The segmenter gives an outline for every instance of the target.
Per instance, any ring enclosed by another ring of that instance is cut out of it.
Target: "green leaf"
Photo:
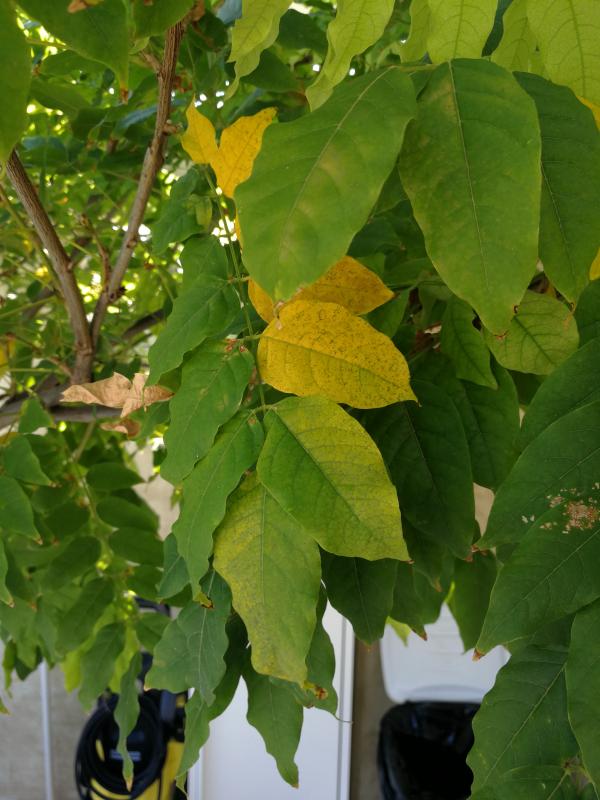
[[[306,659],[316,624],[315,611],[319,596],[320,564],[318,548],[299,523],[285,511],[258,480],[255,475],[245,480],[230,502],[226,516],[215,537],[215,568],[227,581],[231,587],[234,605],[246,626],[252,647],[252,664],[256,671],[301,684],[307,679]]]
[[[287,299],[302,285],[313,282],[345,254],[355,233],[363,226],[397,157],[408,121],[415,115],[414,90],[410,79],[397,68],[388,68],[346,82],[337,88],[330,99],[316,111],[291,122],[271,126],[267,129],[250,178],[238,187],[235,194],[244,245],[244,263],[254,279],[274,299]],[[386,107],[386,114],[375,121],[372,110],[377,107]]]
[[[149,611],[141,614],[136,621],[135,628],[136,635],[143,648],[151,654],[163,635],[165,627],[169,624],[169,619],[164,613]]]
[[[194,282],[184,287],[174,303],[166,325],[151,348],[149,354],[150,373],[147,384],[156,383],[162,375],[174,369],[180,365],[186,353],[202,344],[210,336],[215,336],[224,332],[239,313],[240,303],[237,293],[231,284],[226,280],[210,275],[200,275]]]
[[[284,780],[293,786],[298,786],[298,771],[294,758],[299,742],[302,725],[303,713],[302,707],[290,690],[274,683],[268,677],[257,674],[248,662],[243,671],[243,675],[248,691],[248,707],[247,718],[249,723],[258,730],[265,743],[266,748],[276,761],[279,772]]]
[[[194,0],[152,0],[151,4],[143,0],[133,0],[133,16],[136,38],[143,38],[160,35],[183,18],[194,5]]]
[[[415,584],[415,575],[413,567],[408,564],[398,564],[394,588],[392,608],[389,615],[393,620],[407,625],[420,635],[424,636],[424,624],[422,612],[422,600]]]
[[[224,657],[228,644],[225,628],[231,605],[231,596],[228,585],[215,573],[211,572],[202,583],[202,588],[213,604],[209,608],[194,601],[186,605],[177,617],[170,622],[154,650],[152,667],[146,679],[147,686],[165,689],[172,692],[182,692],[191,687],[196,689],[208,704],[213,702],[216,688],[225,673]]]
[[[530,635],[545,624],[575,612],[600,597],[600,576],[596,567],[600,554],[600,492],[596,489],[592,496],[566,500],[540,517],[523,538],[501,570],[493,590],[489,609],[477,647],[480,652],[487,652],[498,643],[507,643]]]
[[[429,33],[431,12],[430,11],[429,0],[412,0],[410,7],[410,19],[411,23],[408,39],[402,45],[400,49],[401,58],[403,62],[421,61],[427,50],[427,38]]]
[[[176,485],[191,472],[195,464],[207,454],[221,425],[228,421],[238,409],[254,368],[254,360],[247,348],[222,341],[213,343],[209,341],[200,346],[183,365],[180,387],[170,402],[171,423],[165,437],[167,456],[161,465],[161,476]]]
[[[154,531],[129,527],[125,527],[117,530],[111,535],[108,543],[113,552],[131,562],[156,566],[163,566],[163,543]]]
[[[177,542],[177,549],[185,561],[192,584],[196,585],[208,568],[208,559],[212,550],[214,532],[225,516],[227,498],[236,487],[245,471],[251,468],[255,463],[263,443],[263,430],[257,418],[248,411],[240,411],[218,434],[214,444],[205,457],[197,465],[183,485],[183,505],[178,519],[173,526],[173,534]]]
[[[592,339],[600,336],[600,280],[596,279],[589,284],[580,296],[579,301],[575,310],[575,317],[580,335],[580,342],[582,345]]]
[[[527,0],[512,0],[502,17],[503,29],[502,38],[496,50],[492,53],[491,60],[500,66],[510,71],[520,70],[525,71],[529,70],[536,44],[527,16]]]
[[[494,785],[488,785],[471,795],[471,800],[575,800],[581,796],[576,788],[570,772],[559,766],[532,765],[507,771]]]
[[[598,38],[600,34],[600,6],[593,0],[528,0],[527,7],[529,22],[538,45],[546,73],[553,82],[567,85],[577,94],[595,103],[600,105],[600,62],[598,58]]]
[[[66,546],[51,562],[43,580],[44,590],[54,591],[64,586],[94,567],[101,554],[101,542],[95,537],[85,536],[76,538],[68,542]]]
[[[305,92],[312,110],[319,107],[330,97],[334,87],[346,78],[353,57],[363,52],[380,38],[391,16],[394,6],[394,0],[338,0],[336,11],[336,16],[327,28],[328,48],[327,55],[317,78]]]
[[[579,744],[585,769],[596,787],[600,786],[600,732],[595,711],[598,697],[600,693],[600,676],[597,669],[599,656],[596,646],[600,632],[600,603],[596,602],[578,612],[573,622],[566,672],[569,718],[575,735]]]
[[[69,116],[75,117],[81,109],[90,107],[89,103],[80,92],[78,92],[70,83],[42,79],[38,77],[34,77],[31,83],[31,93],[32,97],[45,107],[62,111]]]
[[[564,647],[530,645],[523,650],[516,652],[498,674],[494,687],[485,697],[473,723],[475,744],[468,758],[468,763],[474,774],[474,790],[488,785],[495,786],[502,775],[517,767],[545,764],[559,766],[577,754],[577,744],[572,736],[567,715],[567,702],[565,682],[565,664],[568,650]]]
[[[440,348],[450,358],[454,365],[456,376],[480,385],[497,389],[497,383],[491,370],[490,363],[490,354],[481,333],[473,324],[474,314],[469,306],[454,296],[447,305],[442,321]]]
[[[580,102],[571,90],[554,84],[536,75],[520,73],[516,77],[520,84],[534,100],[538,110],[542,141],[542,190],[539,253],[546,274],[557,290],[571,302],[575,302],[588,283],[590,267],[600,247],[600,139],[594,118],[590,110]]]
[[[496,338],[488,331],[484,333],[487,344],[498,361],[506,368],[521,372],[539,374],[549,374],[577,349],[579,340],[577,328],[572,313],[566,304],[548,295],[527,291],[519,305],[517,312],[504,335]]]
[[[508,476],[497,492],[481,547],[487,549],[504,543],[520,541],[535,521],[550,508],[565,499],[589,497],[600,473],[600,400],[572,411],[544,430],[523,452]]]
[[[180,255],[180,260],[183,270],[183,292],[192,286],[198,279],[202,279],[208,276],[224,279],[228,279],[229,266],[225,249],[217,237],[212,236],[195,237],[187,241]]]
[[[137,683],[138,677],[141,671],[142,664],[141,653],[137,652],[132,658],[129,665],[120,682],[119,697],[114,713],[114,719],[119,728],[119,738],[117,746],[117,751],[123,759],[123,776],[128,786],[133,778],[133,763],[127,748],[127,738],[135,727],[139,714],[139,707]]]
[[[0,119],[0,165],[6,162],[15,146],[19,141],[27,126],[27,103],[31,78],[31,66],[30,51],[23,34],[16,21],[15,10],[10,0],[0,0],[0,94],[4,105]]]
[[[459,409],[469,444],[474,481],[478,484],[495,490],[507,476],[517,457],[516,443],[519,432],[519,404],[515,384],[507,371],[494,362],[492,367],[499,386],[496,390],[466,382],[461,382],[468,404],[468,408],[461,405]]]
[[[9,566],[4,543],[0,537],[0,602],[10,605],[12,604],[12,597],[6,585],[6,579],[8,572]]]
[[[323,551],[322,556],[324,582],[331,605],[350,621],[357,637],[367,644],[372,644],[382,637],[386,621],[392,607],[398,563],[390,559],[369,561],[359,558],[345,558],[328,554]]]
[[[517,456],[516,442],[519,431],[519,404],[515,385],[509,373],[496,362],[492,362],[492,370],[498,385],[498,390],[455,379],[449,361],[438,353],[432,353],[416,368],[416,377],[429,381],[442,388],[452,399],[461,418],[469,446],[474,481],[479,485],[494,489],[502,482],[510,470]]]
[[[479,58],[493,26],[498,0],[479,0],[475,3],[466,3],[462,0],[428,0],[430,9],[429,34],[427,40],[429,58],[435,63],[459,57],[472,58]]]
[[[475,553],[471,561],[463,561],[457,560],[454,575],[454,589],[448,602],[451,611],[457,622],[465,651],[472,649],[478,640],[482,627],[490,599],[490,594],[496,578],[497,566],[496,560],[493,554],[487,554]]]
[[[29,499],[17,481],[10,477],[0,475],[0,527],[6,531],[22,535],[36,540],[39,535],[35,527],[32,508]]]
[[[164,552],[163,575],[158,590],[158,594],[160,598],[170,598],[182,591],[190,582],[190,578],[183,558],[178,552],[176,538],[172,532],[164,541]],[[206,567],[195,582],[196,585],[208,569],[208,561],[206,561]]]
[[[73,650],[86,640],[104,611],[114,599],[114,586],[112,582],[101,578],[97,578],[86,584],[74,603],[64,614],[60,620],[58,627],[56,645],[60,651],[67,652]]]
[[[592,339],[561,364],[541,385],[528,408],[523,421],[519,441],[520,448],[524,448],[547,429],[554,422],[576,409],[600,399],[600,386],[598,382],[600,371],[600,339]]]
[[[267,437],[257,465],[259,479],[287,513],[296,518],[324,549],[337,555],[356,556],[370,560],[386,558],[408,559],[406,547],[402,537],[400,516],[396,494],[387,474],[381,455],[364,429],[335,403],[320,397],[284,399],[264,417]]]
[[[338,704],[338,699],[333,683],[335,672],[335,652],[330,638],[323,625],[323,616],[325,612],[327,603],[327,596],[322,586],[321,588],[317,610],[317,620],[315,629],[306,661],[308,674],[307,678],[309,683],[316,687],[316,697],[314,692],[309,690],[310,696],[310,703],[335,715]]]
[[[88,7],[76,13],[69,13],[68,8],[68,0],[19,0],[20,5],[27,15],[40,22],[51,33],[81,55],[104,64],[112,69],[117,76],[122,87],[126,87],[128,82],[128,68],[129,40],[125,7],[120,0],[104,0],[99,4]]]
[[[135,485],[142,483],[143,479],[135,472],[127,468],[121,462],[101,462],[91,466],[86,475],[86,480],[89,486],[98,491],[102,491],[111,492],[117,490],[130,488]]]
[[[103,626],[96,636],[90,649],[85,652],[81,660],[81,675],[82,681],[79,698],[84,708],[89,709],[97,698],[108,686],[112,677],[117,659],[123,649],[125,642],[125,628],[123,622],[116,622]]]
[[[153,531],[157,529],[157,518],[153,511],[142,500],[137,504],[114,495],[101,499],[96,508],[98,515],[102,521],[116,528],[125,528],[129,527]]]
[[[474,516],[474,502],[469,450],[459,415],[452,401],[443,391],[424,381],[414,381],[413,385],[420,404],[409,402],[395,405],[374,412],[367,417],[367,427],[380,449],[398,493],[402,512],[406,519],[425,535],[448,548],[459,558],[465,558],[470,553]]]
[[[21,434],[33,433],[40,428],[50,428],[54,426],[54,422],[52,418],[44,408],[36,396],[26,399],[22,406],[19,419],[18,430]]]
[[[428,255],[450,289],[474,308],[487,328],[498,334],[504,332],[534,272],[537,260],[539,208],[541,187],[539,126],[534,103],[509,73],[496,65],[483,60],[458,60],[440,66],[434,71],[419,98],[419,117],[408,130],[400,161],[403,184],[411,201],[416,219],[424,234]]]
[[[209,735],[210,709],[199,692],[194,692],[187,700],[185,706],[185,721],[183,750],[180,763],[178,767],[178,776],[187,777],[186,773],[198,760],[201,749],[208,739]]]
[[[258,65],[261,53],[275,42],[278,34],[280,20],[290,4],[290,0],[242,0],[242,12],[241,17],[237,19],[233,28],[231,52],[229,58],[229,62],[235,62],[235,79],[229,89],[229,94],[233,94],[237,89],[240,78],[253,72]]]
[[[50,485],[51,481],[42,470],[38,457],[34,452],[27,437],[21,435],[12,439],[2,451],[2,461],[7,475],[25,483],[41,485]]]
[[[209,219],[212,214],[211,200],[194,193],[203,191],[201,177],[197,169],[192,168],[173,185],[169,199],[162,205],[160,217],[152,226],[152,248],[154,253],[162,254],[171,242],[183,242],[191,236],[200,232],[202,228],[198,223],[196,212],[196,208],[206,200],[211,208]]]

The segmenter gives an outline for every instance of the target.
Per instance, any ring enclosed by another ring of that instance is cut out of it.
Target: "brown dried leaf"
[[[169,399],[172,395],[172,391],[160,386],[145,387],[146,376],[141,373],[136,373],[132,381],[120,373],[115,373],[109,378],[92,383],[76,384],[64,391],[61,400],[65,402],[81,402],[87,404],[97,403],[110,407],[122,409],[121,417],[125,417],[141,407],[145,408],[153,403]]]
[[[113,422],[105,422],[100,427],[104,430],[118,432],[126,434],[130,438],[135,438],[139,433],[141,429],[141,425],[136,421],[129,418],[124,418]]]

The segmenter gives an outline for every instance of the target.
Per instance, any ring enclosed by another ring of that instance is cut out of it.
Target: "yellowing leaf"
[[[350,256],[345,256],[314,283],[302,289],[291,302],[302,300],[337,303],[355,314],[367,313],[389,301],[395,294],[385,286],[377,275]],[[268,294],[251,279],[249,283],[249,296],[256,310],[265,321],[269,322],[274,318],[273,309],[274,303]]]
[[[590,268],[590,272],[589,274],[590,280],[595,280],[600,278],[600,250],[599,250]]]
[[[215,170],[219,186],[227,196],[232,197],[237,186],[250,176],[255,158],[260,149],[264,132],[274,119],[276,112],[276,108],[266,108],[254,115],[241,117],[222,132],[217,160],[212,165]]]
[[[258,361],[262,378],[277,389],[302,396],[321,395],[340,403],[345,403],[357,408],[376,408],[400,401],[416,399],[411,389],[408,366],[402,354],[396,349],[391,340],[342,306],[332,303],[297,300],[283,308],[278,319],[271,321],[259,340]]]
[[[193,161],[200,164],[211,163],[217,157],[218,151],[215,128],[209,119],[197,111],[192,103],[187,109],[186,114],[188,125],[187,129],[181,138],[181,144]]]
[[[110,407],[122,409],[121,417],[125,417],[141,407],[145,408],[153,403],[169,399],[172,395],[171,391],[160,386],[145,387],[146,377],[141,373],[136,373],[132,381],[120,373],[114,373],[110,378],[91,383],[76,384],[71,386],[63,392],[61,400],[65,402],[81,402],[87,404],[97,403]]]
[[[274,302],[270,295],[251,278],[248,283],[248,293],[250,301],[261,318],[267,322],[271,322],[274,318]]]
[[[589,107],[593,114],[597,125],[600,130],[600,106],[599,106],[583,97],[578,96],[579,101],[588,107]]]
[[[226,196],[232,197],[237,186],[250,176],[255,158],[260,149],[264,131],[275,117],[276,108],[266,108],[254,115],[241,117],[222,132],[219,146],[216,142],[216,134],[212,122],[190,105],[187,110],[188,128],[181,141],[185,150],[196,163],[209,163],[215,172],[218,184]]]

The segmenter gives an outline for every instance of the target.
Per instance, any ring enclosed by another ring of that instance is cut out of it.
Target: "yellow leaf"
[[[400,401],[416,399],[410,386],[410,377],[407,363],[390,339],[342,306],[332,303],[298,300],[282,308],[279,317],[268,324],[259,341],[258,362],[262,378],[277,389],[302,396],[322,395],[336,402],[348,404],[356,408],[376,408]]]
[[[255,158],[260,149],[264,131],[272,121],[276,113],[276,108],[266,108],[254,115],[241,117],[222,132],[220,144],[217,146],[215,129],[211,121],[190,104],[187,110],[188,127],[181,140],[182,146],[194,161],[201,164],[209,163],[215,172],[218,184],[226,196],[232,197],[237,186],[250,176]]]
[[[274,119],[276,112],[276,108],[266,108],[254,115],[241,117],[222,132],[217,159],[212,165],[215,171],[218,184],[227,196],[232,197],[237,186],[249,178],[256,157],[260,149],[264,132]]]
[[[314,283],[304,288],[290,301],[303,300],[338,303],[356,314],[364,314],[384,304],[394,297],[394,293],[386,287],[377,275],[350,256],[345,256]],[[270,322],[274,317],[272,300],[266,292],[251,279],[249,285],[250,298],[256,310],[265,321]]]
[[[590,272],[589,274],[590,280],[595,280],[600,278],[600,248],[590,268]]]
[[[271,297],[251,278],[248,283],[248,290],[249,298],[256,311],[263,320],[270,323],[274,318],[273,308],[274,303]]]
[[[597,125],[600,130],[600,107],[594,103],[579,95],[578,98],[582,103],[590,108],[594,116]]]
[[[188,128],[181,138],[181,144],[193,161],[200,164],[212,164],[213,160],[218,157],[218,147],[216,141],[216,134],[215,129],[211,121],[206,117],[197,111],[193,104],[187,107],[186,115],[188,122]]]
[[[169,399],[172,395],[171,391],[160,386],[145,387],[146,376],[140,373],[135,374],[132,381],[123,375],[115,372],[110,378],[91,383],[76,384],[71,386],[63,392],[61,399],[64,402],[81,402],[87,404],[98,403],[109,407],[122,409],[121,417],[125,417],[140,408],[145,407],[153,403]]]

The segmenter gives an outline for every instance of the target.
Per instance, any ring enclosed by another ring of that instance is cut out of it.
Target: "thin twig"
[[[164,55],[158,76],[159,89],[155,127],[153,137],[146,152],[135,198],[131,208],[127,228],[119,254],[109,279],[98,300],[91,325],[92,343],[96,344],[108,306],[117,300],[120,294],[122,281],[138,241],[138,233],[156,177],[163,163],[165,145],[168,135],[167,124],[171,107],[171,92],[176,69],[178,53],[185,26],[180,22],[167,31]]]
[[[71,262],[48,215],[42,205],[35,189],[17,155],[14,151],[6,163],[6,172],[49,257],[60,286],[75,339],[75,364],[73,370],[73,381],[77,383],[89,380],[93,355],[93,346],[82,297],[74,275],[71,269]]]

